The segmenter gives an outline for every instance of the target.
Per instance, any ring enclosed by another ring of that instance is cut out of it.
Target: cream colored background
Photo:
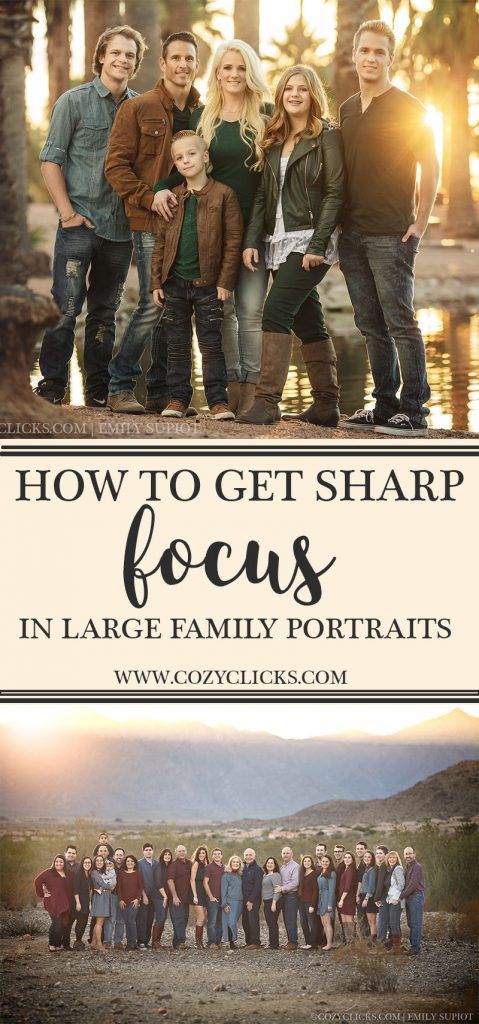
[[[3,689],[71,689],[111,691],[111,697],[151,695],[178,697],[178,686],[117,686],[113,669],[291,668],[347,671],[348,686],[317,686],[317,695],[344,696],[351,689],[395,689],[432,691],[477,688],[474,652],[477,647],[477,600],[472,600],[478,576],[477,511],[479,500],[478,459],[446,453],[433,459],[434,442],[429,443],[427,456],[409,455],[376,457],[339,453],[335,444],[323,445],[332,455],[277,457],[275,453],[233,456],[229,450],[210,458],[179,454],[172,458],[157,453],[149,457],[122,455],[113,443],[111,456],[62,454],[60,458],[1,458]],[[132,517],[147,497],[147,484],[138,480],[139,469],[167,469],[170,474],[182,467],[197,470],[202,480],[201,494],[189,504],[175,501],[165,486],[165,499],[155,504],[157,530],[151,550],[159,556],[173,538],[186,538],[199,561],[212,540],[223,539],[233,545],[232,567],[241,565],[248,539],[257,539],[265,556],[271,545],[280,553],[286,579],[292,570],[292,540],[301,533],[310,536],[310,558],[316,570],[336,555],[337,562],[322,579],[324,597],[316,606],[300,607],[291,595],[274,596],[267,582],[253,586],[243,577],[231,586],[218,589],[207,581],[203,569],[191,570],[184,582],[173,588],[164,584],[159,573],[150,579],[150,597],[144,609],[137,610],[127,602],[122,576],[124,546]],[[376,469],[377,479],[384,481],[392,467],[406,486],[411,469],[460,469],[466,474],[455,503],[351,502],[315,502],[316,472],[329,469]],[[378,617],[387,625],[392,618],[420,617],[451,618],[454,633],[450,640],[285,640],[283,622],[287,618]],[[17,469],[50,469],[52,475],[66,469],[130,470],[117,503],[106,497],[99,504],[88,485],[77,502],[19,503]],[[54,631],[59,637],[62,617],[71,617],[80,629],[92,618],[161,617],[165,628],[162,640],[18,640],[20,617],[54,618]],[[215,477],[225,468],[303,469],[303,480],[296,484],[298,499],[294,502],[220,502],[214,491]],[[166,640],[171,616],[197,617],[278,617],[274,641]],[[275,687],[274,700],[286,695],[302,696],[305,687]],[[264,687],[238,687],[241,696],[262,697]],[[187,686],[191,696],[207,695],[206,686]],[[233,687],[220,687],[223,696],[234,695]]]

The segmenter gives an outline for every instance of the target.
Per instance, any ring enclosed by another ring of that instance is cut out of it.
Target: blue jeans
[[[136,946],[137,942],[137,923],[136,925],[138,910],[139,908],[135,907],[132,903],[126,905],[122,913],[123,913],[124,922],[126,927],[126,938],[128,947]]]
[[[251,272],[242,264],[237,277],[234,292],[224,303],[224,316],[222,332],[222,345],[225,358],[228,380],[256,383],[259,379],[262,345],[262,314],[269,277],[269,272],[264,265],[264,257],[261,253],[258,270]]]
[[[62,314],[57,324],[45,331],[40,354],[40,368],[43,378],[56,380],[68,386],[68,365],[74,349],[74,336],[76,320],[82,309],[86,296],[87,312],[85,325],[84,364],[86,376],[86,397],[105,398],[108,388],[108,367],[115,340],[115,315],[120,303],[131,258],[131,242],[115,242],[101,238],[85,226],[64,229],[60,224],[57,230],[54,254],[52,295]]]
[[[414,286],[414,265],[419,243],[418,239],[411,237],[404,243],[399,235],[371,236],[346,230],[340,237],[339,246],[340,266],[344,275],[353,307],[356,326],[365,338],[374,382],[373,396],[376,401],[375,410],[379,418],[388,419],[399,411],[406,413],[416,426],[425,426],[429,411],[425,405],[431,394],[428,383],[424,342],[415,316],[413,304]],[[402,391],[398,396],[402,377]]]
[[[299,897],[297,892],[295,893],[283,893],[283,918],[288,938],[288,942],[295,946],[298,944],[298,936],[297,919],[299,903]]]
[[[406,913],[408,926],[410,930],[410,940],[411,948],[414,953],[420,953],[424,904],[424,893],[418,892],[406,897]]]
[[[400,922],[402,909],[400,903],[395,905],[391,904],[386,904],[387,908],[387,927],[391,936],[401,936],[401,924]]]
[[[148,232],[135,231],[132,236],[138,274],[139,290],[139,299],[137,307],[132,314],[126,327],[119,347],[109,366],[110,380],[109,393],[113,394],[126,391],[132,392],[141,373],[140,359],[150,338],[155,354],[157,385],[155,391],[155,398],[167,395],[166,382],[166,344],[162,334],[160,323],[163,312],[154,304],[150,290],[151,264],[156,235]]]
[[[111,897],[111,912],[110,917],[105,920],[104,929],[104,941],[106,945],[110,945],[113,937],[114,946],[120,945],[125,931],[125,923],[123,914],[119,906],[119,898],[113,893]]]
[[[207,941],[208,945],[216,945],[221,943],[222,929],[222,914],[220,901],[214,901],[207,899]]]
[[[223,304],[217,297],[216,285],[199,286],[171,274],[164,285],[165,303],[162,324],[167,345],[167,357],[168,361],[167,382],[170,399],[180,401],[184,406],[189,406],[193,391],[191,385],[192,359],[192,313],[195,315],[196,333],[201,354],[204,391],[209,408],[219,404],[227,404],[225,361],[221,345],[221,328],[223,316]]]
[[[175,906],[173,900],[170,905],[170,915],[173,927],[173,948],[176,948],[180,945],[184,944],[186,940],[186,927],[188,922],[189,912],[189,908],[188,904],[180,904],[179,906]]]
[[[230,908],[229,914],[222,910],[222,938],[224,942],[228,942],[230,937],[228,931],[230,931],[232,941],[236,941],[237,937],[237,924],[242,912],[243,902],[239,900],[230,900],[229,904]]]

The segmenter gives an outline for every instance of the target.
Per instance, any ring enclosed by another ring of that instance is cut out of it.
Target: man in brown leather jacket
[[[124,104],[118,112],[111,135],[105,163],[106,177],[117,193],[123,198],[132,233],[139,280],[139,302],[126,327],[119,349],[109,365],[110,379],[108,406],[114,412],[139,414],[146,412],[134,395],[135,382],[141,373],[140,358],[150,338],[156,350],[154,362],[159,378],[147,375],[148,395],[146,410],[161,412],[168,402],[166,379],[166,347],[160,325],[161,314],[153,302],[150,291],[151,262],[155,238],[159,225],[153,186],[160,178],[168,176],[172,168],[170,148],[172,135],[187,128],[191,111],[198,105],[199,95],[192,85],[198,70],[198,46],[194,35],[188,31],[171,34],[164,42],[160,64],[162,78],[154,88]]]

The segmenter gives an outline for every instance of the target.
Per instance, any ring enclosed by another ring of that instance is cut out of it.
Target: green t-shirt
[[[175,261],[172,267],[173,274],[187,281],[193,281],[201,276],[199,261],[197,225],[197,200],[195,194],[190,194],[187,198],[184,205],[184,216]]]

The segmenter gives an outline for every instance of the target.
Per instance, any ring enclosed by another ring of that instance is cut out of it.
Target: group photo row
[[[380,843],[370,850],[363,839],[357,841],[353,852],[337,842],[329,853],[327,844],[317,842],[315,851],[295,859],[293,849],[286,845],[259,865],[254,848],[247,846],[242,855],[232,854],[224,864],[222,849],[198,846],[190,858],[183,842],[156,855],[152,842],[144,841],[141,856],[110,846],[108,834],[102,832],[92,852],[79,858],[76,845],[67,842],[64,853],[53,856],[52,864],[35,878],[35,890],[51,920],[48,951],[82,950],[130,952],[165,949],[163,933],[169,916],[173,931],[172,950],[187,950],[187,928],[190,921],[194,928],[194,944],[197,949],[237,950],[242,930],[242,949],[261,950],[260,913],[264,915],[270,950],[318,950],[323,953],[362,941],[371,954],[416,956],[420,955],[426,874],[410,844],[400,853]],[[287,941],[280,946],[279,920],[283,921]],[[299,927],[305,941],[300,944]]]
[[[281,404],[296,338],[309,380],[312,402],[293,418],[323,428],[344,427],[405,437],[427,435],[429,387],[424,341],[414,310],[414,265],[439,186],[439,161],[423,103],[390,81],[396,46],[394,32],[384,20],[363,21],[350,42],[358,89],[332,115],[325,86],[314,66],[294,63],[280,74],[273,97],[260,56],[241,38],[223,42],[213,51],[205,96],[193,86],[200,69],[198,40],[191,31],[176,31],[163,40],[158,81],[154,88],[137,95],[133,86],[149,41],[131,25],[112,25],[100,35],[93,55],[91,80],[61,94],[52,111],[48,134],[40,153],[42,177],[59,215],[54,254],[52,294],[61,316],[42,335],[36,395],[56,406],[65,402],[77,320],[86,301],[84,337],[85,405],[126,417],[152,413],[171,421],[194,417],[192,374],[193,316],[201,363],[205,400],[212,419],[255,425],[272,425],[282,418]],[[371,406],[341,412],[336,352],[321,301],[321,282],[338,261],[347,286],[353,321],[365,341],[373,383]],[[138,275],[138,301],[116,346],[116,319],[133,253]],[[144,403],[135,396],[144,350],[152,350]]]

